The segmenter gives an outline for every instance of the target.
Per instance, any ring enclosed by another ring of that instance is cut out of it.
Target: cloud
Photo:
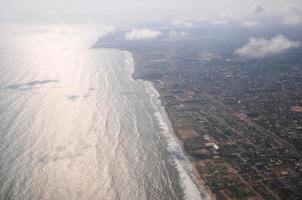
[[[162,34],[160,31],[155,30],[151,29],[144,28],[142,29],[134,29],[131,31],[126,33],[125,35],[125,39],[133,41],[138,40],[150,39],[155,38]]]
[[[229,24],[229,21],[225,20],[215,20],[211,21],[211,24],[216,25],[225,25]]]
[[[229,19],[234,17],[234,12],[232,12],[232,11],[228,9],[226,10],[221,14],[221,18],[225,19]]]
[[[187,18],[182,18],[184,19],[178,19],[174,20],[171,22],[173,26],[187,27],[191,27],[193,26],[193,22],[191,21]]]
[[[286,10],[284,20],[284,24],[289,25],[296,25],[302,23],[302,12],[301,8],[300,8],[297,6],[290,5],[286,7]]]
[[[172,30],[170,31],[169,32],[169,37],[172,38],[181,38],[187,36],[187,33],[182,31],[181,32],[177,32],[177,31]]]
[[[278,54],[279,54],[291,48],[296,48],[300,46],[300,43],[296,41],[293,41],[289,39],[282,35],[278,35],[270,39],[256,38],[251,38],[248,44],[247,44],[241,48],[235,50],[235,54],[242,57],[253,58],[263,58],[271,55]]]
[[[289,25],[296,25],[301,23],[302,21],[302,16],[296,15],[289,15],[291,16],[286,16],[284,19],[284,24]]]
[[[240,24],[245,27],[251,28],[259,26],[259,22],[257,21],[245,21]]]
[[[263,12],[264,10],[262,6],[257,3],[255,3],[252,7],[251,11],[253,14],[257,14]]]
[[[225,9],[227,10],[224,10],[220,16],[220,19],[229,20],[230,20],[234,19],[240,15],[240,12],[236,10],[229,9]]]

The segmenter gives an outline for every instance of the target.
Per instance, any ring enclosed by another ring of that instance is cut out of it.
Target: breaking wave
[[[184,192],[185,199],[192,200],[210,199],[207,194],[205,190],[204,191],[200,191],[196,183],[194,175],[192,170],[192,166],[190,162],[186,156],[178,140],[175,135],[172,127],[164,107],[161,104],[159,97],[160,95],[151,83],[147,81],[142,82],[145,86],[147,92],[150,96],[150,98],[153,108],[155,109],[154,116],[158,124],[159,132],[167,141],[167,149],[170,155],[170,159],[176,168],[179,174],[180,184]],[[134,73],[134,65],[133,58],[131,53],[127,52],[126,61],[129,68],[129,72]]]

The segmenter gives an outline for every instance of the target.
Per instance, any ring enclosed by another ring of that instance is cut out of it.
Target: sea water
[[[111,30],[111,27],[96,25],[72,25],[61,24],[32,26],[1,25],[0,42],[0,199],[29,200],[43,199],[56,200],[68,199],[135,200],[162,200],[201,199],[201,195],[195,184],[190,164],[174,135],[165,112],[158,99],[158,94],[150,83],[140,80],[134,80],[131,75],[134,70],[134,62],[130,52],[111,49],[90,49],[94,41]]]

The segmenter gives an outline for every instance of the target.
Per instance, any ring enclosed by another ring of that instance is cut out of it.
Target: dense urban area
[[[204,185],[214,199],[268,199],[302,199],[302,73],[301,49],[290,51],[281,56],[277,55],[261,59],[243,59],[234,55],[234,49],[247,40],[246,34],[239,32],[227,40],[229,31],[223,33],[223,38],[211,33],[201,34],[202,29],[191,30],[189,39],[172,39],[162,36],[155,40],[147,41],[126,41],[122,39],[124,31],[118,31],[110,34],[99,40],[94,47],[115,48],[132,51],[136,65],[135,78],[151,81],[159,92],[162,103],[166,110],[173,126],[175,132],[192,163],[194,172],[200,185]]]

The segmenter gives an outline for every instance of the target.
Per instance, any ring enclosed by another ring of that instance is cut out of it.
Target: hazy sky
[[[259,0],[258,2],[254,0],[0,0],[0,21],[15,21],[38,22],[48,21],[53,22],[107,22],[140,20],[167,19],[174,19],[186,17],[191,18],[204,18],[219,19],[225,17],[238,17],[247,16],[265,11],[267,15],[277,15],[282,13],[290,5],[294,5],[291,7],[302,6],[302,0]]]

